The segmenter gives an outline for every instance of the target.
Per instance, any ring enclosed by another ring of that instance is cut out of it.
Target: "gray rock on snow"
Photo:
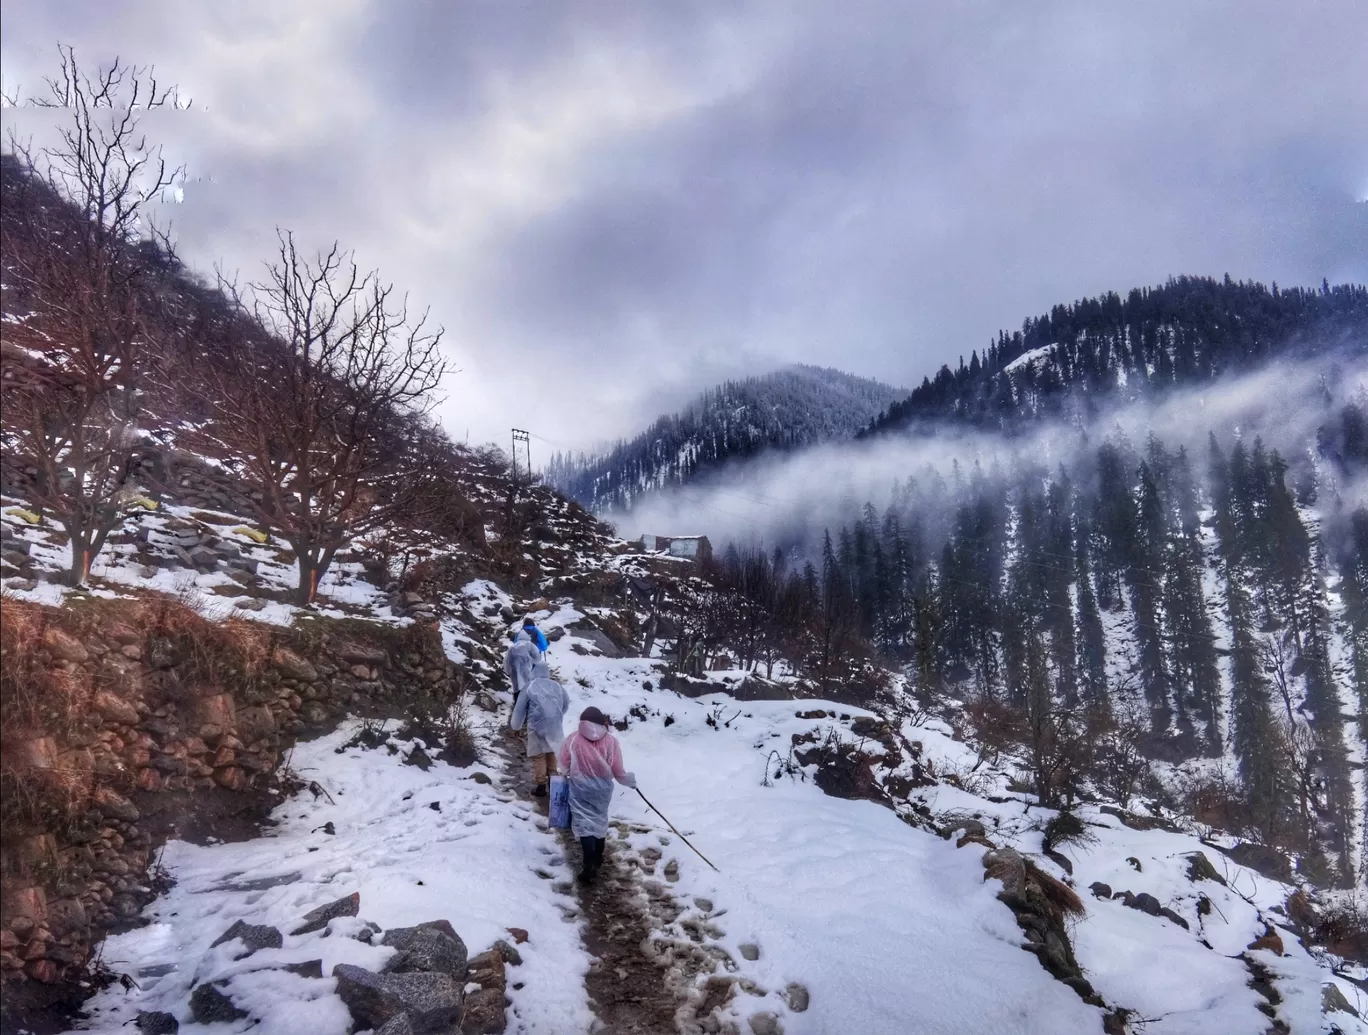
[[[761,1012],[752,1015],[749,1019],[748,1023],[753,1035],[783,1035],[783,1026],[774,1014],[766,1012]]]
[[[240,939],[246,948],[246,952],[239,955],[237,959],[245,958],[265,948],[282,948],[283,940],[281,932],[274,927],[266,925],[254,925],[238,920],[212,943],[211,948],[235,939]]]
[[[468,965],[468,949],[449,924],[443,928],[431,923],[413,927],[392,929],[385,932],[381,944],[399,950],[386,964],[384,973],[426,972],[446,974],[458,981],[464,981]]]
[[[247,611],[258,612],[262,610],[266,607],[267,601],[260,598],[246,597],[242,597],[235,600],[234,604],[236,608]]]
[[[235,1021],[249,1016],[246,1012],[236,1007],[230,998],[212,984],[203,984],[196,988],[190,999],[190,1005],[192,1016],[197,1023],[204,1024]]]
[[[315,909],[303,917],[301,925],[289,933],[293,935],[311,933],[324,929],[333,918],[356,916],[359,911],[359,893],[354,893]]]
[[[757,944],[750,943],[746,943],[739,946],[740,954],[748,961],[755,961],[759,959],[760,955],[760,950]]]
[[[1358,1012],[1350,1003],[1336,984],[1327,982],[1322,987],[1322,1013],[1339,1012],[1344,1012],[1356,1017],[1361,1016]]]
[[[179,1021],[171,1014],[159,1011],[153,1012],[141,1011],[137,1016],[135,1023],[138,1030],[142,1035],[176,1035],[179,1031]]]
[[[789,1009],[798,1013],[805,1012],[810,1006],[810,995],[807,989],[802,984],[794,982],[787,986],[785,992],[785,1000]]]
[[[417,972],[377,974],[349,964],[339,964],[332,970],[337,982],[337,993],[347,1007],[356,1024],[377,1028],[401,1015],[407,1015],[414,1035],[441,1030],[460,1023],[462,1008],[462,985],[446,974]]]

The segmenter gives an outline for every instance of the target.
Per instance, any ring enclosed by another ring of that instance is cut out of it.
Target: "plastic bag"
[[[550,777],[549,800],[549,823],[552,828],[564,829],[570,827],[569,786],[568,780],[564,776],[554,775]]]

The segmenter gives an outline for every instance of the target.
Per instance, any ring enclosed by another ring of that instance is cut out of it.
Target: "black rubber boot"
[[[598,839],[586,836],[579,839],[582,847],[583,867],[578,879],[580,883],[585,884],[592,882],[597,872],[597,852],[596,843]]]

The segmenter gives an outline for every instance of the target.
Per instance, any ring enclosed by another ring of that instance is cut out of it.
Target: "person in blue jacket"
[[[534,619],[529,616],[524,619],[523,626],[520,636],[525,635],[529,638],[536,644],[539,651],[545,653],[548,648],[548,642],[545,636],[537,627]]]

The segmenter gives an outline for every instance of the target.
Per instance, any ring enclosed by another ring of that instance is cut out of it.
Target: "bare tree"
[[[432,483],[438,474],[440,438],[422,418],[446,369],[439,348],[442,331],[426,329],[426,314],[411,320],[406,303],[375,271],[365,273],[336,245],[312,258],[301,253],[291,232],[279,232],[279,251],[262,282],[250,286],[244,309],[254,320],[239,320],[206,367],[206,395],[214,413],[212,434],[230,449],[229,459],[252,490],[259,520],[292,544],[298,567],[297,603],[311,604],[338,549],[357,537],[385,527],[441,500]]]
[[[159,147],[150,147],[139,127],[143,111],[179,103],[174,88],[161,88],[149,69],[127,66],[118,61],[91,74],[83,70],[71,48],[63,48],[59,75],[47,81],[47,95],[29,102],[33,107],[61,109],[63,120],[54,143],[36,150],[11,133],[4,158],[3,245],[7,344],[3,382],[4,443],[20,463],[35,472],[31,502],[57,521],[68,534],[71,551],[70,580],[81,585],[111,531],[124,519],[137,496],[129,482],[139,449],[140,377],[157,322],[149,312],[148,268],[139,239],[155,235],[164,249],[170,244],[150,223],[150,207],[180,178],[181,170],[168,167]]]

